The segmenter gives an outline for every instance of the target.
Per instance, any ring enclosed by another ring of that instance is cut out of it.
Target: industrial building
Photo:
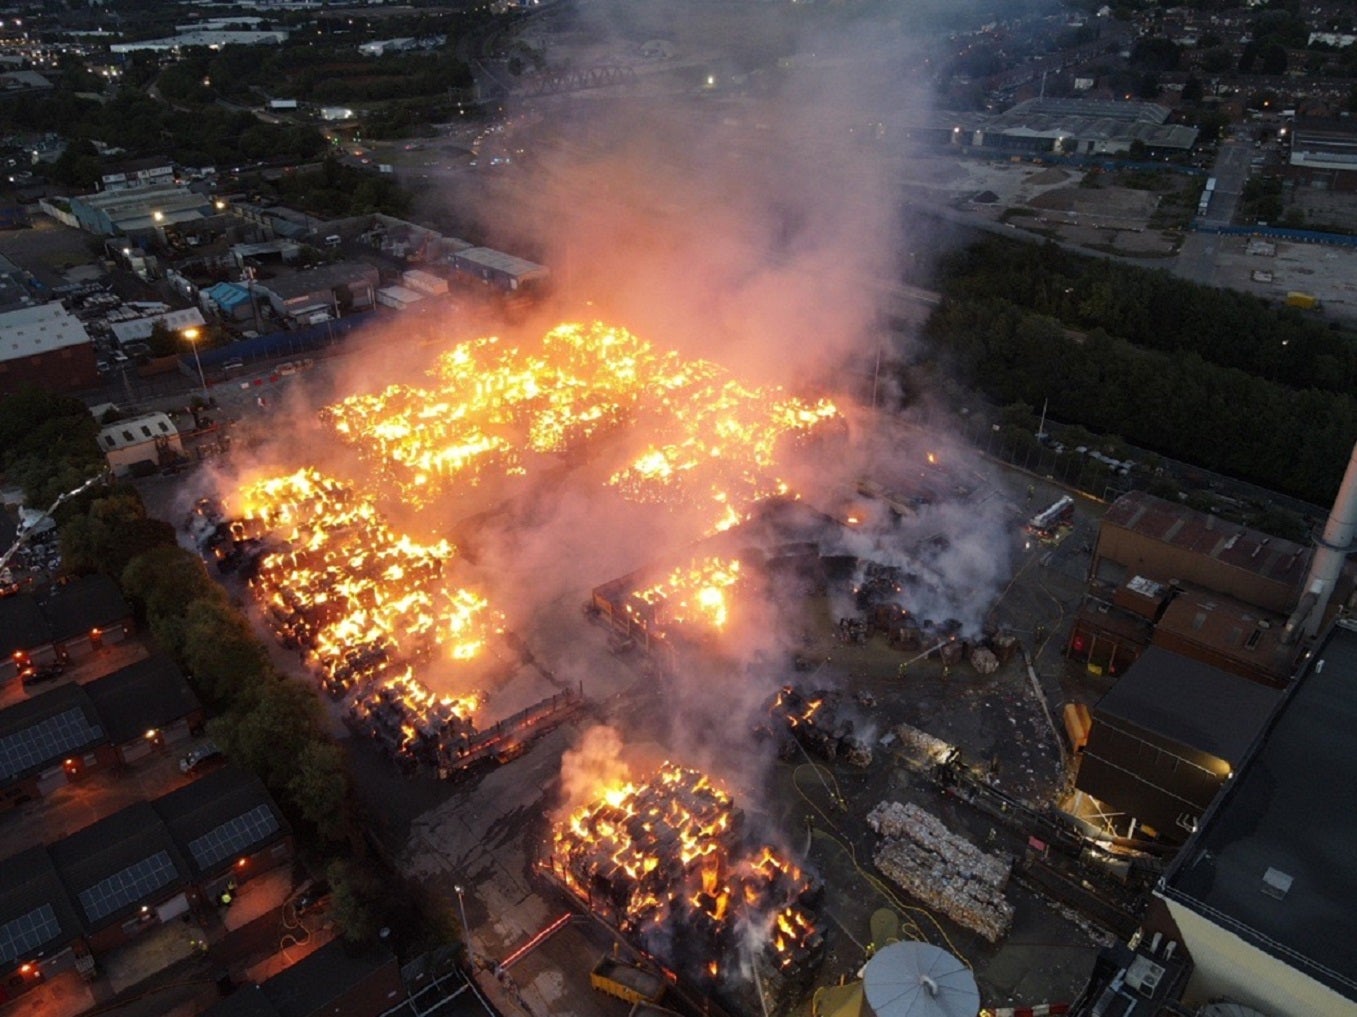
[[[130,161],[119,164],[113,172],[103,174],[100,179],[101,189],[105,192],[123,191],[149,187],[172,186],[175,182],[175,173],[173,163],[160,158],[151,158]]]
[[[214,888],[233,881],[238,885],[292,858],[292,839],[287,823],[256,776],[228,766],[153,801],[137,802],[50,845],[33,847],[0,862],[0,983],[22,991],[48,976],[73,968],[92,973],[95,956],[119,946],[156,926],[214,902]]]
[[[58,301],[23,307],[0,314],[0,396],[12,393],[25,386],[37,386],[60,392],[71,392],[91,388],[99,382],[95,348],[83,324]]]
[[[518,291],[530,286],[540,284],[548,275],[548,270],[543,266],[515,256],[484,247],[471,247],[445,255],[445,260],[456,272],[460,279],[507,292]]]
[[[255,282],[255,292],[268,301],[278,315],[302,325],[339,317],[347,310],[362,310],[375,306],[380,274],[377,268],[360,262],[338,262]]]
[[[0,711],[0,812],[46,796],[65,785],[85,779],[92,771],[126,765],[155,752],[163,753],[202,727],[205,712],[180,671],[167,657],[154,656],[84,685],[66,682]]]
[[[175,425],[165,413],[157,411],[106,425],[99,432],[98,443],[115,475],[122,477],[132,474],[137,464],[148,462],[157,467],[183,454],[182,440]]]
[[[88,232],[101,236],[124,236],[159,230],[166,226],[202,220],[215,214],[212,198],[182,186],[170,184],[94,193],[70,198],[70,209],[80,227]]]
[[[220,282],[202,291],[201,299],[205,307],[214,310],[223,318],[237,322],[249,319],[255,310],[251,293],[247,287],[231,282]]]
[[[1174,578],[1182,584],[1230,595],[1243,602],[1274,613],[1287,614],[1294,608],[1310,557],[1309,548],[1224,521],[1210,513],[1200,512],[1136,490],[1117,499],[1104,514],[1090,565],[1090,579],[1115,585],[1133,573],[1167,582]]]
[[[1189,1002],[1226,998],[1278,1017],[1357,1013],[1357,865],[1353,865],[1354,819],[1357,815],[1357,755],[1352,752],[1352,733],[1357,724],[1357,625],[1342,619],[1318,642],[1305,669],[1286,696],[1253,752],[1245,759],[1169,869],[1158,891],[1195,966],[1186,997]]]
[[[1287,631],[1287,619],[1299,601],[1315,554],[1298,544],[1227,522],[1208,514],[1137,491],[1122,496],[1109,507],[1102,520],[1089,567],[1090,594],[1078,614],[1067,641],[1067,653],[1096,672],[1120,675],[1152,644],[1279,689],[1289,682],[1301,649]]]
[[[199,308],[186,308],[125,320],[110,322],[110,332],[119,345],[124,347],[129,343],[149,340],[155,326],[159,324],[171,332],[180,333],[189,328],[202,328],[207,324]]]
[[[1182,154],[1190,151],[1197,139],[1197,127],[1167,123],[1172,110],[1155,102],[1036,98],[1021,102],[975,127],[965,141],[973,148],[1028,154],[1085,155],[1124,155],[1139,143],[1147,156]]]
[[[135,625],[132,610],[111,578],[97,574],[70,579],[35,592],[22,592],[0,599],[0,682],[11,681],[25,664],[44,665],[64,656],[74,659],[85,656],[101,645],[122,641]]]
[[[1285,176],[1299,185],[1323,190],[1342,191],[1357,190],[1357,126],[1348,119],[1328,119],[1300,117],[1295,120],[1290,133],[1290,151]]]
[[[1115,825],[1132,838],[1138,830],[1174,843],[1185,840],[1259,734],[1282,694],[1184,656],[1151,646],[1092,709],[1092,725],[1080,763],[1075,787],[1101,803],[1103,815],[1116,815]]]

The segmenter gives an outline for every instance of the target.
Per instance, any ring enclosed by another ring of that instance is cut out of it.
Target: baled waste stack
[[[925,904],[939,910],[961,926],[973,930],[991,942],[997,942],[1011,929],[1014,909],[1002,893],[1010,875],[1011,861],[982,851],[969,842],[951,833],[936,817],[911,803],[881,802],[867,816],[868,825],[883,838],[872,857],[877,867],[888,877]]]

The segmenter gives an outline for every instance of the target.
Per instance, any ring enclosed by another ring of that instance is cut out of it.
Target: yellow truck
[[[1286,306],[1307,310],[1317,309],[1320,305],[1319,299],[1314,294],[1298,291],[1289,291],[1285,301]]]
[[[657,1003],[665,992],[665,982],[661,977],[637,965],[630,964],[605,954],[590,972],[590,983],[594,989],[633,1004]]]

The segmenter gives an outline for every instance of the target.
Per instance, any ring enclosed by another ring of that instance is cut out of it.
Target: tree
[[[155,548],[175,544],[174,530],[168,523],[146,517],[143,503],[134,488],[120,487],[92,501],[85,512],[73,516],[62,523],[59,533],[63,570],[69,574],[99,571],[117,580],[134,558]]]
[[[219,594],[198,557],[175,545],[156,547],[133,558],[128,564],[121,577],[123,592],[137,606],[156,640],[172,655],[182,658],[185,640],[186,614],[195,601]]]
[[[287,796],[303,819],[312,824],[321,840],[327,843],[341,843],[356,835],[347,822],[348,812],[348,780],[340,750],[333,742],[314,740],[307,743],[294,763],[294,773],[286,785]]]
[[[201,598],[188,605],[184,618],[182,657],[186,669],[205,698],[214,705],[229,705],[237,698],[254,694],[263,682],[273,677],[273,671],[264,649],[241,616],[222,597]]]
[[[107,470],[107,463],[97,443],[98,426],[81,400],[40,389],[28,388],[0,399],[0,469],[24,488],[27,503],[45,508],[62,494],[78,487],[87,480]]]
[[[296,762],[320,732],[319,707],[313,693],[298,682],[272,676],[249,689],[244,689],[228,712],[214,723],[230,755],[248,768],[259,774],[271,791],[283,794],[295,773]]]
[[[53,182],[73,188],[92,189],[101,180],[101,164],[96,150],[91,142],[85,139],[79,139],[69,143],[47,171],[48,176]]]
[[[380,926],[380,917],[387,894],[386,888],[369,870],[347,859],[336,859],[326,868],[326,877],[332,888],[332,900],[330,912],[345,942],[355,946],[370,942],[375,938]]]

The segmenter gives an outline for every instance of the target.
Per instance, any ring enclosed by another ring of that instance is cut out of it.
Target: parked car
[[[31,664],[23,668],[20,673],[21,687],[26,688],[55,680],[63,673],[64,669],[58,662],[40,666]]]
[[[218,746],[211,742],[204,742],[191,750],[179,760],[179,768],[183,774],[192,774],[212,768],[225,762],[225,755]]]

